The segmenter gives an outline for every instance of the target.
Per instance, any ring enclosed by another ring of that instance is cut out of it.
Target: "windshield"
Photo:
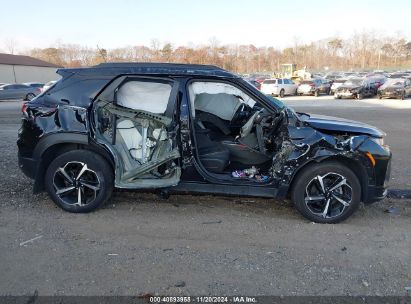
[[[285,106],[285,104],[281,101],[275,98],[271,95],[265,95],[270,101],[272,103],[277,107],[281,109],[283,109]]]
[[[357,85],[355,86],[360,86],[363,82],[363,80],[361,79],[351,79],[346,81],[345,80],[344,85],[350,86]]]

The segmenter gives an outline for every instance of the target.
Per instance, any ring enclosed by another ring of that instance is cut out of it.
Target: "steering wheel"
[[[247,105],[243,103],[242,103],[235,113],[230,123],[231,126],[241,126],[247,121],[250,116],[250,112],[251,108]]]

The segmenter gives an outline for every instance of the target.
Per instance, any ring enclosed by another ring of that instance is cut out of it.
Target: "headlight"
[[[374,137],[370,137],[370,140],[374,141],[375,143],[381,146],[385,145],[384,144],[384,137],[378,138]]]

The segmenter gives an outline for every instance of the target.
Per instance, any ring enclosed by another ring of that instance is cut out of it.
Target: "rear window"
[[[77,106],[81,106],[88,107],[97,94],[112,78],[105,77],[88,79],[83,79],[80,77],[73,77],[75,76],[62,79],[56,83],[48,90],[44,93],[44,97],[43,101],[47,103],[63,103]]]

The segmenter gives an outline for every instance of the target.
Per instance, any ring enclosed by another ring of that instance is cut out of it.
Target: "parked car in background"
[[[254,86],[258,89],[261,90],[261,83],[255,80],[251,79],[245,79],[245,80]]]
[[[334,99],[348,98],[352,98],[361,99],[365,97],[371,97],[377,95],[377,85],[375,79],[371,78],[365,78],[367,79],[359,78],[352,78],[343,83],[336,91],[334,95]]]
[[[279,78],[275,79],[265,79],[261,86],[261,91],[265,94],[283,97],[286,95],[296,95],[298,86],[291,79],[283,78]]]
[[[403,100],[404,99],[411,95],[411,80],[409,79],[399,78],[395,79],[393,78],[389,78],[383,85],[378,88],[378,92],[377,94],[379,99],[386,98],[398,98]]]
[[[389,78],[393,78],[395,79],[402,78],[406,78],[410,79],[411,78],[411,74],[410,73],[406,73],[394,72],[396,73],[391,73],[389,76]]]
[[[44,92],[46,91],[56,83],[58,81],[51,81],[47,82],[42,88],[41,91]]]
[[[326,75],[323,78],[327,80],[332,81],[336,79],[341,78],[341,75],[336,73],[330,73]]]
[[[377,89],[385,83],[387,79],[388,78],[383,75],[373,75],[375,76],[368,77],[368,78],[373,80],[375,83],[375,85]]]
[[[39,88],[34,88],[24,84],[8,84],[0,86],[0,100],[8,100],[8,99],[12,100],[19,99],[30,100],[34,98],[39,92]]]
[[[44,84],[45,83],[31,82],[25,82],[27,83],[22,83],[24,84],[34,88],[41,88],[39,89],[43,88]]]
[[[319,78],[317,79],[305,80],[301,81],[299,87],[298,85],[297,94],[300,95],[311,95],[318,96],[321,94],[325,94],[329,95],[330,94],[331,86],[329,82],[325,79],[321,79]]]
[[[330,94],[334,94],[336,91],[347,79],[338,79],[334,80],[331,86],[330,90]]]

